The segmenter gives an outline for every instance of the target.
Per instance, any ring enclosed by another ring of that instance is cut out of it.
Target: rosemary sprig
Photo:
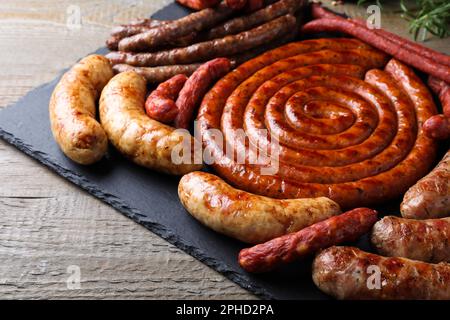
[[[428,31],[429,32],[434,35],[443,38],[450,35],[450,2],[447,0],[415,0],[415,4],[411,7],[406,4],[404,0],[400,0],[400,7],[402,11],[402,16],[409,21],[409,28],[411,33],[413,33],[416,41],[422,30],[424,37]],[[367,0],[358,0],[358,6],[369,1]],[[380,0],[375,1],[380,6]]]

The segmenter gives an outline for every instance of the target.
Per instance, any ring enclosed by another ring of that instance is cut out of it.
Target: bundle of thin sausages
[[[432,139],[443,140],[450,139],[450,56],[441,53],[406,39],[382,29],[369,29],[365,21],[358,19],[346,19],[322,7],[318,4],[312,4],[312,15],[314,20],[302,26],[301,31],[305,33],[328,32],[340,32],[352,35],[377,48],[414,67],[430,76],[428,83],[433,92],[437,94],[442,105],[443,113],[432,117],[425,122],[423,128],[426,134]]]
[[[303,0],[278,0],[252,1],[248,0],[242,8],[236,9],[237,1],[223,1],[212,7],[214,1],[180,1],[185,5],[192,4],[198,11],[177,20],[167,21],[144,19],[133,21],[129,24],[123,25],[113,28],[111,36],[106,43],[111,52],[106,56],[111,62],[116,73],[132,70],[144,76],[149,83],[161,83],[178,74],[191,75],[203,62],[220,57],[230,58],[233,66],[238,65],[258,55],[265,49],[281,45],[291,40],[295,35],[291,30],[296,30],[300,19],[299,12],[308,2]]]

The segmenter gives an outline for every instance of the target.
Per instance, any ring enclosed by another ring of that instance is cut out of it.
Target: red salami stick
[[[435,61],[420,55],[410,50],[408,50],[386,38],[375,33],[369,29],[349,20],[338,18],[333,19],[329,18],[314,20],[304,25],[301,29],[303,33],[334,32],[342,32],[353,36],[379,49],[412,66],[430,75],[432,75],[447,82],[450,82],[450,67],[440,64]]]
[[[369,29],[373,32],[379,35],[400,46],[405,49],[413,51],[417,54],[447,66],[450,66],[450,57],[437,51],[431,49],[397,35],[393,33],[387,31],[383,29]],[[312,4],[312,16],[317,19],[326,18],[334,18],[338,19],[347,20],[346,19],[328,10],[317,4]],[[361,26],[366,27],[367,25],[366,21],[359,19],[354,18],[349,20]]]
[[[148,116],[162,123],[169,124],[173,122],[178,113],[178,109],[175,103],[175,100],[186,82],[188,78],[184,75],[180,74],[175,76],[168,80],[160,84],[157,89],[152,92],[147,99],[145,105],[146,112]]]
[[[214,84],[214,82],[229,72],[231,68],[231,61],[226,58],[217,58],[206,63],[199,67],[186,82],[176,101],[178,112],[174,123],[176,128],[188,128],[192,119],[195,110],[199,105],[203,97],[206,93],[210,86]]]
[[[345,242],[354,241],[370,230],[377,220],[377,211],[365,208],[358,208],[328,219],[296,232],[269,241],[241,251],[239,255],[239,263],[242,268],[249,272],[264,272],[269,271],[283,264],[305,257],[325,248]]]

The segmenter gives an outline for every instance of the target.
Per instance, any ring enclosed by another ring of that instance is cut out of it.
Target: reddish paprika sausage
[[[147,99],[145,105],[146,112],[148,116],[162,123],[169,124],[173,122],[178,113],[178,109],[175,103],[179,93],[183,87],[188,78],[184,75],[180,74],[173,77],[165,82],[160,84],[157,89],[152,92]]]
[[[374,246],[381,255],[395,257],[402,257],[420,261],[437,263],[442,262],[450,262],[450,218],[434,219],[422,220],[408,219],[392,216],[386,216],[375,224],[372,231],[371,241]]]
[[[410,300],[414,299],[423,300],[450,300],[450,264],[446,263],[433,264],[402,258],[392,257],[388,258],[366,252],[354,247],[341,247],[335,246],[322,251],[315,259],[313,265],[313,281],[320,290],[338,299],[355,299],[396,300],[403,299]]]
[[[241,251],[239,255],[239,263],[242,268],[249,272],[264,272],[269,271],[281,265],[310,255],[324,248],[345,242],[354,241],[370,230],[373,225],[377,220],[377,211],[365,208],[359,208],[314,224],[297,232],[276,238],[267,242]]]
[[[197,69],[187,81],[181,91],[176,101],[176,105],[178,109],[178,113],[175,119],[175,127],[180,128],[188,128],[192,119],[194,112],[199,105],[203,96],[214,82],[229,72],[231,67],[231,63],[229,59],[223,58],[217,58],[206,63]]]

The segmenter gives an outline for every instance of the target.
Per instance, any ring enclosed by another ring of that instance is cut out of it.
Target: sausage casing
[[[296,231],[340,213],[339,205],[327,198],[282,200],[278,200],[256,195],[235,189],[230,186],[217,176],[203,172],[193,172],[182,177],[179,184],[178,192],[181,203],[192,216],[208,227],[218,232],[248,243],[261,243],[284,234]]]
[[[420,180],[405,193],[400,209],[402,216],[406,218],[417,219],[424,219],[445,217],[450,215],[450,150],[446,154],[439,164],[427,175]]]
[[[62,78],[54,90],[49,105],[49,110],[52,133],[55,139],[64,153],[71,159],[80,164],[88,165],[97,162],[105,155],[108,145],[108,139],[102,127],[95,119],[96,113],[96,104],[102,89],[113,76],[113,72],[110,64],[108,60],[102,56],[98,55],[91,55],[83,59],[69,70]]]
[[[188,144],[193,145],[193,138],[189,135],[185,135],[168,126],[149,118],[145,113],[144,107],[146,91],[146,79],[134,72],[124,72],[115,76],[103,90],[100,100],[100,120],[111,143],[123,154],[134,162],[142,166],[173,175],[181,175],[193,171],[201,169],[202,164],[195,164],[193,154],[191,154],[189,161],[177,163],[173,161],[172,155],[173,149],[183,144],[189,138]],[[194,152],[194,147],[192,146],[190,151]]]
[[[354,241],[370,230],[377,219],[377,211],[366,208],[357,208],[340,215],[334,216],[322,221],[318,222],[299,231],[275,238],[269,241],[241,251],[239,255],[239,263],[242,268],[249,272],[267,272],[279,266],[308,256],[324,248],[334,245],[346,242]]]
[[[313,265],[313,281],[322,291],[339,299],[362,299],[367,300],[371,299],[386,300],[418,299],[423,300],[450,300],[450,264],[445,263],[433,264],[401,258],[388,258],[365,252],[353,247],[338,247],[334,246],[323,251],[315,258]]]
[[[406,219],[393,216],[388,216],[377,222],[374,226],[371,239],[372,243],[379,253],[386,256],[401,257],[428,262],[450,262],[450,218],[422,220]]]

